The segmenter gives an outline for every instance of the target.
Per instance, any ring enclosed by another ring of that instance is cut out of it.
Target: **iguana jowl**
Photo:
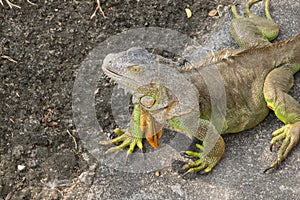
[[[184,166],[190,172],[202,171],[209,172],[216,165],[223,155],[225,147],[221,134],[239,132],[254,127],[266,117],[270,109],[274,111],[276,115],[285,125],[273,133],[271,146],[281,142],[275,162],[271,163],[270,168],[274,167],[284,160],[295,145],[299,142],[300,128],[300,104],[287,93],[293,84],[293,75],[300,70],[300,34],[285,41],[274,43],[268,42],[277,37],[280,28],[272,19],[269,13],[269,0],[265,0],[265,8],[266,18],[259,17],[251,13],[249,9],[258,0],[249,0],[245,7],[246,17],[239,16],[234,5],[232,9],[234,18],[231,23],[230,32],[242,49],[225,49],[187,65],[186,69],[179,71],[175,63],[159,56],[148,53],[145,49],[137,48],[132,48],[124,52],[109,55],[105,58],[102,68],[105,73],[118,83],[133,91],[133,97],[134,109],[129,128],[125,130],[116,129],[122,135],[110,141],[101,141],[102,145],[123,142],[118,146],[110,148],[108,153],[129,146],[128,154],[132,152],[136,146],[142,149],[142,134],[146,132],[146,137],[152,146],[157,147],[157,141],[161,135],[162,127],[168,127],[203,141],[202,145],[197,144],[200,152],[185,151],[189,155],[194,156],[199,159]],[[207,85],[201,71],[207,69],[216,69],[223,82],[223,88],[225,92],[226,104],[226,110],[221,127],[216,126],[212,117],[212,99]],[[211,140],[210,135],[216,136]]]

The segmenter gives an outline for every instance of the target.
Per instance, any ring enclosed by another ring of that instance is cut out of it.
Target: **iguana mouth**
[[[109,66],[102,66],[102,69],[106,75],[110,78],[111,78],[119,84],[125,86],[127,88],[132,88],[132,89],[138,86],[139,85],[141,85],[136,82],[137,81],[126,76],[123,76],[123,75],[116,72],[110,69]]]
[[[105,72],[109,72],[107,73],[115,77],[121,77],[121,75],[112,70],[108,67],[107,66],[103,66],[102,70],[103,69]]]

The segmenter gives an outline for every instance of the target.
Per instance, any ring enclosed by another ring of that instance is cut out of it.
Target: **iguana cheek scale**
[[[287,93],[293,84],[293,75],[300,70],[300,34],[282,42],[270,43],[269,41],[277,37],[279,30],[278,26],[271,17],[269,11],[269,0],[264,3],[266,19],[250,13],[250,7],[259,0],[249,0],[245,6],[246,18],[237,14],[236,7],[232,5],[232,11],[234,18],[231,23],[230,32],[241,48],[237,49],[225,49],[215,52],[211,55],[186,64],[185,69],[178,70],[179,64],[161,56],[151,54],[143,48],[132,48],[126,51],[115,54],[110,54],[104,59],[102,69],[110,77],[118,83],[133,92],[133,100],[134,108],[129,127],[125,130],[116,129],[115,132],[121,135],[111,141],[101,141],[101,144],[123,143],[108,150],[109,153],[129,146],[128,154],[132,153],[136,146],[142,150],[142,137],[144,132],[148,142],[154,147],[158,147],[158,140],[162,134],[162,127],[170,128],[202,141],[202,145],[196,144],[200,152],[186,151],[188,155],[196,157],[196,161],[183,165],[187,172],[195,172],[203,170],[208,173],[218,163],[225,151],[225,144],[220,134],[239,132],[254,127],[267,116],[270,108],[285,125],[281,128],[273,132],[273,137],[270,143],[272,148],[275,144],[279,144],[276,160],[270,164],[270,168],[274,168],[285,159],[294,146],[299,142],[300,128],[300,104]],[[226,103],[225,114],[221,112],[212,117],[213,111],[221,108],[224,99]],[[211,96],[209,87],[214,87],[215,96]],[[217,75],[221,77],[223,89],[218,82]],[[213,68],[218,72],[209,74]],[[217,96],[223,92],[225,96]]]

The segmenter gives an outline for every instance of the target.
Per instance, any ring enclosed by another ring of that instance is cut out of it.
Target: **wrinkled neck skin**
[[[154,107],[153,109],[146,109],[153,118],[160,124],[167,128],[174,130],[179,131],[189,137],[193,136],[193,132],[198,130],[199,124],[200,113],[199,104],[199,93],[196,87],[191,83],[189,79],[182,74],[175,68],[170,67],[165,65],[159,65],[160,74],[153,79],[151,84],[156,84],[163,89],[164,92],[158,94],[159,97],[157,99],[159,105]],[[184,126],[183,130],[177,128],[168,122],[173,119],[178,122],[177,126]]]
[[[155,84],[161,87],[166,91],[159,96],[158,103],[159,105],[152,109],[145,109],[161,124],[166,125],[166,120],[171,119],[175,117],[181,117],[185,115],[189,115],[190,113],[194,113],[194,120],[198,120],[200,116],[199,107],[199,94],[197,88],[182,74],[175,68],[164,65],[166,64],[157,63],[157,73],[150,81],[151,84]],[[149,80],[145,82],[149,83]]]
[[[159,70],[159,74],[152,80],[152,82],[163,85],[168,91],[169,95],[173,95],[171,99],[176,99],[175,102],[170,105],[167,117],[167,119],[180,116],[194,112],[199,112],[199,100],[198,102],[199,94],[197,88],[191,83],[187,77],[174,68],[163,65],[158,65]]]

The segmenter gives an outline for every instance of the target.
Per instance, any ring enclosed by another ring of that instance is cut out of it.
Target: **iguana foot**
[[[284,160],[295,145],[299,142],[300,130],[300,122],[297,122],[292,124],[288,124],[277,130],[272,133],[273,137],[270,143],[271,143],[271,149],[276,143],[281,142],[281,144],[278,150],[277,157],[277,158],[270,166],[267,170],[275,167],[279,164]]]
[[[234,4],[231,8],[232,13],[234,18],[231,22],[230,31],[238,44],[243,48],[247,48],[259,45],[268,45],[270,41],[276,38],[279,32],[279,26],[275,23],[270,14],[269,9],[270,0],[265,0],[264,9],[266,18],[258,16],[250,11],[250,7],[257,2],[262,0],[248,0],[245,6],[244,11],[247,16],[248,17],[244,17],[238,14],[236,7]]]
[[[131,154],[134,150],[136,146],[140,149],[144,148],[143,147],[142,142],[142,138],[138,137],[135,137],[126,130],[122,130],[118,128],[117,127],[114,131],[114,133],[119,135],[121,135],[113,139],[106,141],[100,141],[100,144],[104,145],[108,145],[115,144],[121,142],[123,142],[119,145],[114,147],[112,147],[105,152],[107,153],[111,153],[125,148],[129,146],[129,148],[127,152],[127,155]]]
[[[202,145],[198,144],[196,144],[196,147],[202,151],[202,152],[187,151],[185,152],[187,155],[199,158],[199,159],[195,161],[184,165],[183,167],[185,170],[189,170],[185,173],[196,172],[198,172],[202,170],[207,173],[211,171],[213,167],[217,164],[221,157],[222,157],[223,153],[219,154],[216,154],[212,155],[212,152],[206,153],[203,152],[204,148]]]

